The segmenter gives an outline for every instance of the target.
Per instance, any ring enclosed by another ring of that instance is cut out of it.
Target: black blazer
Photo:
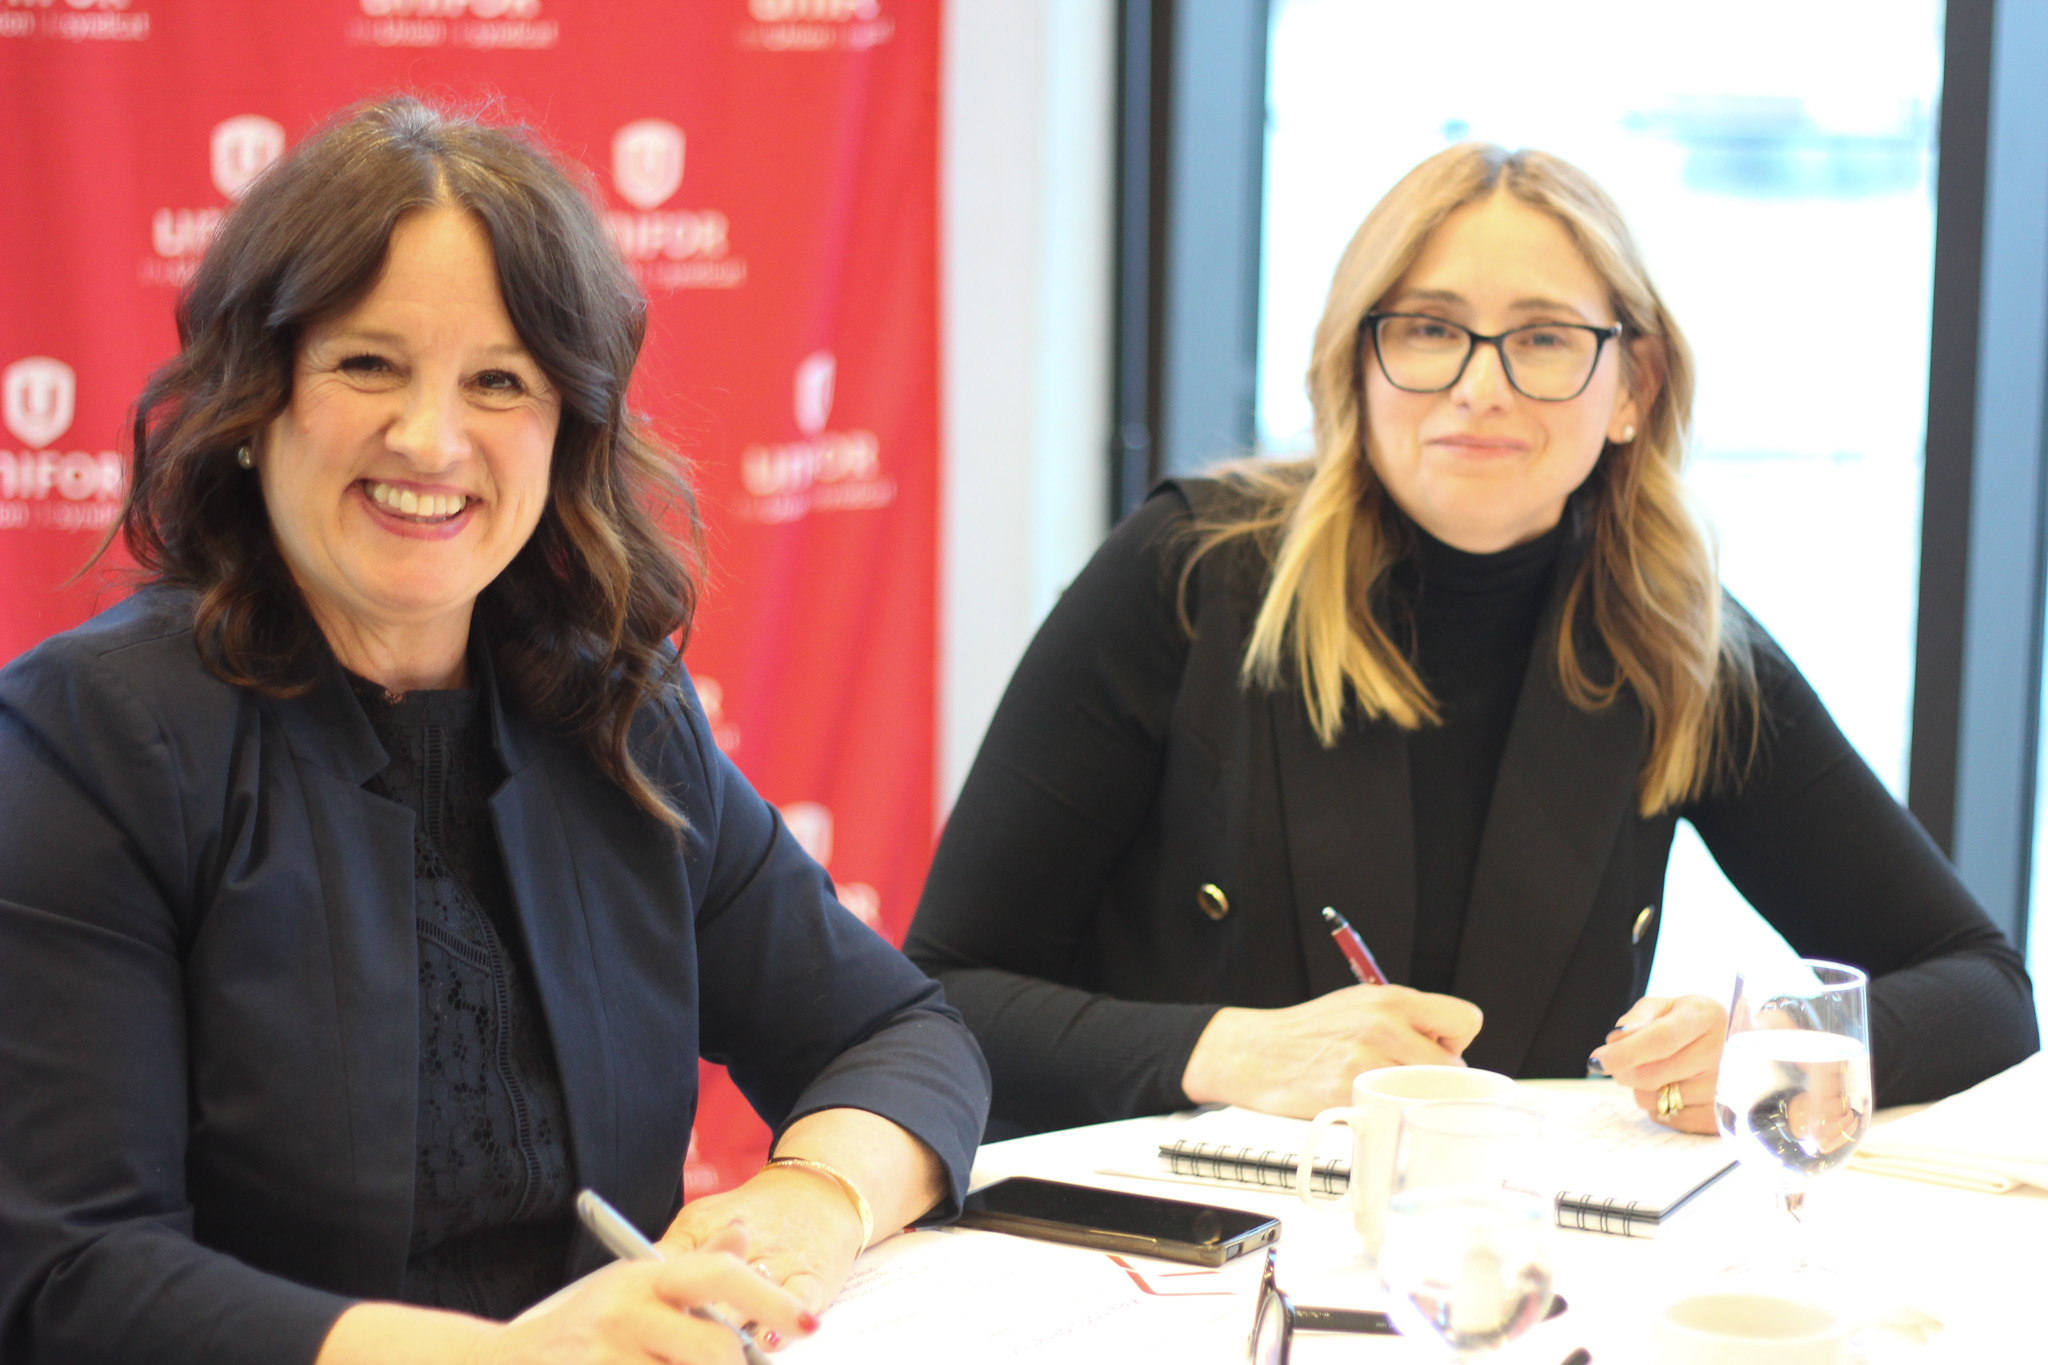
[[[155,589],[40,647],[0,673],[0,1158],[0,1359],[172,1362],[311,1360],[333,1319],[352,1299],[394,1296],[406,1261],[413,1194],[418,1012],[413,915],[413,815],[362,786],[388,761],[337,666],[304,698],[276,703],[217,682],[199,666],[184,595]],[[654,1232],[680,1207],[680,1169],[696,1106],[698,1057],[726,1062],[748,1099],[776,1126],[813,1110],[849,1105],[886,1115],[931,1145],[948,1167],[951,1210],[963,1188],[986,1103],[986,1075],[973,1043],[933,984],[834,902],[829,881],[714,744],[687,685],[637,722],[651,774],[680,797],[690,830],[680,839],[638,810],[582,751],[500,709],[486,678],[490,722],[508,777],[490,803],[564,1091],[576,1174]],[[592,1269],[604,1256],[584,1238],[569,1273]]]
[[[1193,1044],[1219,1005],[1286,1006],[1353,983],[1319,916],[1337,906],[1368,941],[1392,981],[1408,981],[1418,909],[1408,741],[1395,725],[1351,720],[1334,748],[1318,742],[1297,692],[1246,689],[1238,673],[1266,577],[1263,556],[1246,541],[1202,557],[1180,596],[1192,521],[1228,494],[1209,480],[1172,483],[1116,531],[1057,606],[1021,663],[950,819],[905,950],[941,980],[981,1039],[996,1081],[991,1135],[1185,1106],[1179,1082]],[[1465,1054],[1470,1064],[1519,1076],[1583,1076],[1587,1055],[1647,983],[1676,818],[1692,818],[1738,885],[1801,951],[1895,971],[1943,960],[1935,972],[1890,983],[1876,1013],[1964,985],[1992,1002],[1959,1022],[1955,1055],[1910,1058],[1902,1027],[1879,1042],[1878,1084],[1891,1103],[1984,1076],[2034,1049],[2032,1009],[2021,964],[1925,837],[1857,758],[1784,656],[1765,644],[1765,691],[1774,722],[1764,764],[1740,794],[1643,819],[1636,811],[1645,719],[1631,692],[1596,713],[1573,706],[1556,683],[1555,639],[1569,564],[1558,572],[1522,685],[1479,845],[1452,992],[1482,1008],[1485,1026]]]

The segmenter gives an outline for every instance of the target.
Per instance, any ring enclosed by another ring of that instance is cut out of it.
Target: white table
[[[1077,1365],[1092,1361],[1163,1358],[1234,1365],[1242,1361],[1259,1256],[1215,1274],[1131,1257],[1131,1285],[1144,1281],[1147,1298],[1136,1304],[1103,1298],[1123,1282],[1099,1252],[1032,1244],[990,1233],[957,1231],[895,1239],[870,1252],[819,1337],[783,1357],[793,1364],[931,1358],[1041,1360]],[[1924,1345],[1881,1331],[1860,1337],[1872,1365],[1934,1365],[1938,1362],[2048,1362],[2041,1310],[2048,1305],[2048,1194],[2034,1190],[1987,1196],[1846,1170],[1817,1180],[1807,1214],[1817,1259],[1848,1272],[1880,1312],[1918,1311],[1942,1325]],[[1646,1360],[1648,1323],[1656,1308],[1744,1255],[1746,1239],[1782,1220],[1763,1189],[1738,1172],[1709,1189],[1658,1239],[1629,1239],[1559,1230],[1552,1245],[1557,1287],[1572,1307],[1501,1357],[1504,1365],[1554,1365],[1581,1344],[1603,1365]],[[1153,1169],[1157,1141],[1186,1118],[1162,1115],[990,1144],[976,1157],[975,1183],[1026,1174],[1265,1211],[1283,1219],[1279,1282],[1298,1303],[1382,1307],[1377,1284],[1361,1262],[1347,1213],[1270,1192],[1109,1176],[1100,1168]],[[1438,1359],[1416,1341],[1305,1334],[1296,1338],[1296,1362],[1419,1362]],[[1607,1082],[1538,1082],[1534,1088],[1606,1086]]]

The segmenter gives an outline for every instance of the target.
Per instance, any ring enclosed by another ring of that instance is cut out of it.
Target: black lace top
[[[414,1212],[402,1300],[504,1320],[563,1283],[573,1223],[574,1171],[558,1069],[543,1021],[487,801],[503,775],[471,691],[417,691],[392,701],[374,684],[355,679],[357,695],[392,762],[369,786],[415,814],[415,909],[419,974],[419,1055]]]

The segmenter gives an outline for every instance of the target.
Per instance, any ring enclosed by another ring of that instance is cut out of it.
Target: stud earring
[[[1636,426],[1630,425],[1623,428],[1620,439],[1621,443],[1627,443],[1633,440],[1636,434]]]
[[[235,453],[236,462],[241,468],[246,470],[253,469],[253,457],[249,445],[245,443],[238,448]]]

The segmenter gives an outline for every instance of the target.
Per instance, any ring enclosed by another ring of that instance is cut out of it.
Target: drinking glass
[[[1872,1105],[1866,974],[1852,967],[1818,960],[1801,960],[1797,965],[1737,976],[1715,1094],[1716,1124],[1725,1138],[1733,1139],[1743,1164],[1767,1172],[1790,1225],[1783,1243],[1793,1271],[1808,1271],[1803,1208],[1810,1179],[1845,1163],[1868,1128]]]
[[[1402,1334],[1441,1341],[1457,1361],[1471,1360],[1494,1352],[1542,1320],[1553,1296],[1546,1240],[1553,1213],[1548,1198],[1507,1186],[1505,1177],[1518,1165],[1527,1165],[1526,1149],[1541,1127],[1536,1113],[1498,1102],[1448,1101],[1416,1105],[1403,1116],[1396,1145],[1394,1180],[1378,1267],[1390,1297],[1389,1313]]]

